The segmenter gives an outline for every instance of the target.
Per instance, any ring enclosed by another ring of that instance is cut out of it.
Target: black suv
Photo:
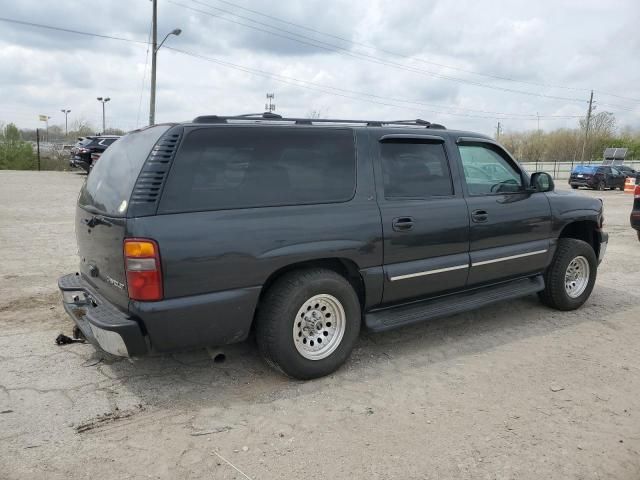
[[[617,188],[624,191],[626,175],[620,171],[615,167],[600,165],[602,166],[592,165],[579,165],[574,168],[570,175],[569,184],[574,190],[581,186],[599,190],[604,190],[609,188],[613,190]]]
[[[78,141],[71,150],[70,155],[70,166],[77,168],[81,168],[88,173],[95,162],[108,147],[121,137],[117,136],[105,136],[91,136],[79,138]]]
[[[602,231],[603,207],[601,200],[554,190],[553,180],[544,172],[529,176],[503,147],[484,135],[450,130],[424,121],[395,122],[289,119],[267,114],[255,117],[199,117],[189,123],[157,125],[125,135],[102,156],[81,191],[75,213],[81,272],[59,278],[65,308],[87,339],[114,355],[131,356],[243,341],[253,330],[259,347],[270,365],[295,378],[308,379],[331,373],[347,359],[357,339],[361,325],[378,332],[480,307],[537,292],[544,304],[563,311],[579,308],[591,294],[608,236]]]
[[[640,178],[640,173],[634,169],[626,165],[617,165],[613,167],[618,170],[621,174],[625,175],[625,177],[629,177],[633,178],[637,180],[639,176]]]

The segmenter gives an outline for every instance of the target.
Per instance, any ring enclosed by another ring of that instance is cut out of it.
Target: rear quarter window
[[[193,130],[184,139],[170,172],[159,207],[159,213],[167,213],[308,204],[345,202],[352,198],[355,191],[356,176],[354,136],[351,130],[344,129],[297,128],[214,127]]]
[[[89,211],[109,216],[120,217],[125,216],[132,190],[142,167],[151,150],[157,141],[171,126],[165,125],[160,125],[125,135],[107,149],[94,166],[81,191],[78,204]]]

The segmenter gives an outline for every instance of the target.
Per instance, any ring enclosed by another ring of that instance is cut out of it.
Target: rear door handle
[[[413,229],[414,223],[414,219],[411,217],[399,217],[392,220],[392,227],[394,231],[400,232],[407,231]]]
[[[485,210],[474,210],[471,214],[472,220],[473,222],[478,223],[483,223],[487,221],[488,219],[488,212]]]

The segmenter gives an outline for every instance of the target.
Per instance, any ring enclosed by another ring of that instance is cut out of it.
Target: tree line
[[[586,133],[586,119],[580,119],[579,124],[576,128],[564,128],[548,131],[538,130],[514,132],[507,132],[500,135],[499,140],[518,160],[528,162],[550,162],[571,161],[577,163],[584,161],[596,162],[602,160],[604,149],[610,147],[628,148],[627,159],[640,159],[640,129],[631,127],[617,128],[615,116],[609,112],[599,112],[591,117],[589,124],[589,131]]]

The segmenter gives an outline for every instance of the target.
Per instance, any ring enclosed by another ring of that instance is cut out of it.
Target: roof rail
[[[199,116],[194,119],[192,123],[229,123],[229,121],[266,121],[289,122],[300,125],[329,124],[358,124],[373,127],[379,127],[387,125],[397,125],[416,126],[431,129],[447,129],[442,125],[429,122],[421,119],[407,120],[384,121],[378,120],[360,120],[338,119],[293,118],[283,117],[272,112],[265,112],[230,116],[225,116],[211,115]]]

